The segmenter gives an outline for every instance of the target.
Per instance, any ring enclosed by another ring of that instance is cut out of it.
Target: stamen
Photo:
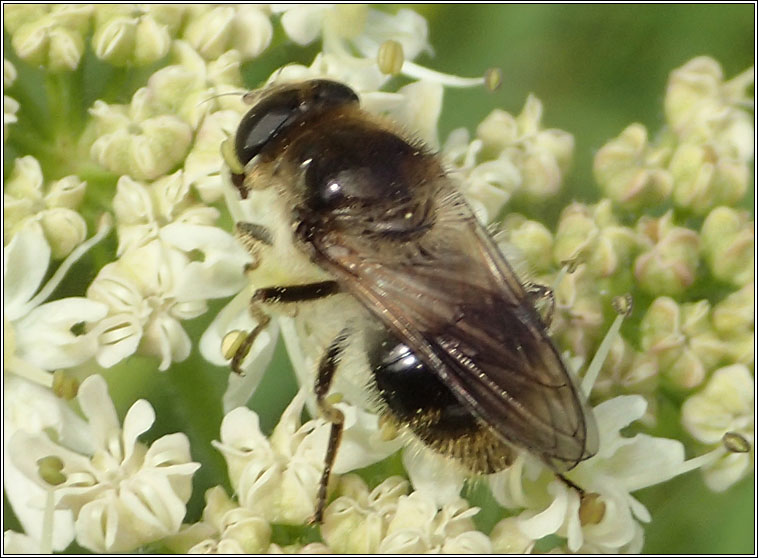
[[[737,432],[729,431],[724,434],[722,438],[723,445],[730,453],[748,453],[751,448],[750,442],[743,436]]]
[[[387,75],[396,75],[400,73],[402,69],[404,61],[404,54],[402,44],[394,40],[387,40],[382,43],[378,49],[377,58],[378,66],[381,72]]]
[[[573,272],[569,270],[570,266],[566,264],[561,267],[556,276],[553,282],[552,288],[553,292],[557,292],[559,286],[567,274]]]
[[[46,497],[40,543],[40,554],[47,555],[53,553],[52,544],[54,524],[55,500],[53,490],[48,490]]]
[[[498,89],[502,84],[502,71],[498,68],[490,68],[485,72],[484,79],[485,86],[489,91],[493,92]]]
[[[581,388],[585,396],[589,396],[603,364],[619,331],[625,317],[630,314],[632,306],[632,300],[631,295],[625,295],[627,296],[614,298],[614,307],[619,314],[615,319],[597,350],[586,372],[582,381]]]
[[[681,474],[707,466],[715,462],[724,455],[725,449],[723,446],[718,446],[717,448],[709,452],[685,461],[678,474]]]
[[[47,456],[37,460],[38,473],[41,479],[49,485],[56,486],[65,482],[67,477],[62,472],[64,464],[60,457],[53,455]]]
[[[244,341],[248,334],[240,330],[232,330],[223,337],[221,345],[221,354],[226,359],[231,359],[235,354]]]
[[[600,499],[600,495],[596,493],[587,493],[582,496],[578,513],[581,525],[585,526],[599,524],[605,515],[606,507],[605,503]]]
[[[66,374],[63,370],[56,370],[52,376],[52,392],[58,397],[65,400],[71,400],[78,394],[79,382],[76,378]]]
[[[411,61],[407,60],[403,62],[402,73],[407,76],[421,80],[427,80],[440,83],[444,86],[455,87],[474,87],[486,84],[485,77],[467,78],[439,72],[421,66]]]
[[[40,554],[52,554],[52,541],[54,526],[54,520],[55,504],[54,489],[50,488],[47,491],[40,543]],[[67,480],[66,475],[62,472],[64,464],[60,457],[54,455],[51,455],[37,459],[38,473],[42,480],[52,486],[56,486],[63,483]]]

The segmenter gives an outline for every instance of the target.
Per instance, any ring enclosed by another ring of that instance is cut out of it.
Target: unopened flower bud
[[[538,151],[525,156],[521,162],[521,167],[523,180],[522,187],[522,192],[532,198],[541,199],[548,199],[557,194],[562,183],[562,174],[556,159],[551,153],[544,151]]]
[[[709,304],[705,300],[695,303],[679,305],[672,299],[667,297],[659,297],[651,304],[641,322],[641,345],[646,354],[654,356],[658,361],[662,373],[676,385],[684,389],[690,389],[700,384],[703,380],[707,371],[725,356],[725,345],[715,335],[710,328],[709,319]]]
[[[81,202],[84,196],[86,188],[86,182],[80,179],[76,175],[71,175],[55,181],[49,184],[45,198],[47,205],[51,207],[63,207],[72,209],[76,209]]]
[[[46,6],[40,9],[28,9],[24,5],[12,10],[4,9],[5,23],[12,35],[12,44],[19,57],[33,65],[45,65],[50,71],[68,71],[76,68],[84,51],[84,37],[89,26],[92,5],[63,5],[59,6]]]
[[[54,208],[42,212],[40,221],[51,248],[53,258],[60,259],[66,256],[86,238],[87,229],[85,221],[79,213],[65,208]]]
[[[683,293],[694,281],[699,259],[699,242],[697,233],[688,228],[673,226],[670,213],[657,220],[643,218],[638,225],[638,230],[649,239],[652,246],[636,258],[634,269],[635,279],[643,290],[655,295],[675,295]]]
[[[216,486],[209,489],[205,492],[205,499],[206,505],[203,511],[203,520],[211,524],[219,531],[223,530],[223,515],[237,507],[237,506],[229,497],[221,486]]]
[[[91,153],[92,157],[109,170],[115,173],[128,175],[136,179],[154,179],[166,173],[176,166],[185,156],[190,145],[192,137],[192,131],[188,124],[171,115],[162,115],[139,122],[138,127],[132,130],[122,128],[113,132],[102,135],[92,144]]]
[[[726,207],[718,207],[710,212],[703,224],[701,232],[702,252],[713,276],[722,281],[739,287],[754,280],[754,224],[746,212]]]
[[[711,143],[724,153],[743,164],[752,159],[754,148],[753,115],[744,109],[753,104],[754,67],[750,68],[728,81],[723,81],[723,72],[718,62],[708,57],[697,57],[671,73],[665,100],[666,118],[679,140],[701,144]]]
[[[84,39],[80,34],[73,31],[58,29],[50,34],[49,40],[48,65],[49,69],[53,71],[68,71],[76,69],[84,51]]]
[[[731,205],[742,199],[746,191],[749,178],[749,167],[743,162],[728,156],[709,145],[686,143],[678,146],[668,166],[674,181],[673,200],[677,206],[688,209],[697,214],[704,214],[719,205]]]
[[[244,59],[255,58],[269,46],[273,33],[273,29],[267,16],[256,6],[225,6],[214,6],[208,11],[190,20],[184,32],[184,38],[205,60],[214,60],[230,49],[234,49],[240,52]]]
[[[555,236],[553,259],[557,263],[578,258],[583,259],[595,244],[596,239],[600,233],[599,229],[593,219],[590,208],[582,204],[572,203],[562,211]]]
[[[716,330],[723,335],[730,335],[735,333],[752,331],[754,327],[754,311],[755,291],[753,282],[749,282],[737,291],[733,292],[715,306],[713,310],[713,323]]]
[[[712,58],[705,56],[701,56],[693,59],[671,73],[665,97],[665,111],[668,122],[676,129],[686,126],[693,114],[698,112],[703,104],[716,97],[723,78],[723,74],[720,64]]]
[[[477,126],[476,135],[483,143],[484,157],[497,155],[514,142],[515,142],[518,136],[518,125],[515,118],[508,113],[500,109],[495,109]]]
[[[656,206],[668,198],[673,188],[673,182],[670,172],[663,167],[668,152],[666,148],[653,148],[648,144],[647,129],[642,124],[631,124],[618,137],[613,139],[600,149],[594,159],[594,174],[597,181],[607,196],[614,202],[627,209],[635,209],[648,206]]]
[[[115,65],[126,65],[131,59],[135,44],[137,20],[126,17],[117,17],[98,25],[92,39],[92,44],[96,57]]]
[[[535,272],[547,272],[552,268],[551,254],[553,250],[553,239],[549,230],[540,222],[529,220],[519,214],[510,214],[503,222],[502,228],[507,234],[508,242],[518,248]]]

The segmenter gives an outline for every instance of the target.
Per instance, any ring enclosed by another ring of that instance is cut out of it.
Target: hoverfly
[[[268,322],[265,306],[347,296],[358,302],[366,319],[348,324],[328,343],[318,366],[314,388],[319,409],[332,425],[314,520],[321,521],[326,499],[327,484],[341,436],[343,416],[326,397],[347,347],[359,338],[369,362],[371,389],[385,419],[405,428],[432,450],[457,460],[474,473],[494,473],[511,464],[517,447],[533,453],[559,474],[595,454],[597,442],[593,420],[548,334],[544,321],[535,308],[535,296],[519,279],[464,199],[438,157],[420,142],[406,137],[392,121],[362,111],[357,94],[344,84],[326,80],[310,81],[272,86],[261,90],[236,131],[231,178],[243,198],[252,190],[273,189],[284,208],[278,232],[257,224],[238,223],[238,236],[256,256],[283,237],[299,259],[297,279],[287,284],[275,284],[256,290],[250,306],[259,323],[234,354],[231,367],[237,372],[255,337]]]

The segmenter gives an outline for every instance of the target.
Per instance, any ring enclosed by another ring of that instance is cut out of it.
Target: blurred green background
[[[633,121],[646,125],[652,137],[663,121],[663,98],[669,72],[696,56],[709,55],[721,63],[727,79],[754,64],[754,5],[491,5],[413,6],[429,19],[435,69],[461,75],[478,75],[488,67],[499,67],[503,73],[503,85],[493,94],[460,90],[446,90],[442,124],[442,138],[454,127],[475,125],[496,106],[518,114],[529,92],[535,93],[545,106],[543,125],[570,131],[576,139],[575,164],[571,182],[581,187],[592,181],[591,164],[594,152]]]
[[[410,5],[428,19],[434,56],[425,56],[420,62],[435,69],[463,76],[481,75],[488,67],[500,67],[504,77],[502,87],[492,94],[481,89],[446,90],[441,123],[441,139],[461,125],[472,130],[496,106],[517,115],[529,93],[535,93],[544,104],[543,126],[572,132],[576,141],[574,168],[566,183],[566,195],[581,201],[594,202],[592,159],[598,148],[633,122],[642,122],[653,136],[663,123],[663,98],[668,74],[695,56],[710,55],[721,63],[728,78],[754,64],[754,5]],[[121,417],[137,398],[148,398],[155,407],[159,421],[149,433],[149,439],[180,430],[190,435],[193,457],[204,465],[195,476],[195,489],[189,507],[189,518],[198,518],[203,508],[203,491],[225,476],[224,461],[208,442],[218,438],[222,396],[229,370],[208,365],[194,350],[191,358],[157,374],[154,360],[134,356],[108,372],[107,377]],[[748,478],[724,494],[712,494],[705,488],[697,472],[636,494],[649,508],[654,519],[645,531],[645,553],[755,553],[755,479]],[[261,414],[263,430],[269,432],[296,389],[288,368],[286,353],[279,347],[277,356],[250,406]],[[263,59],[245,65],[247,85],[255,86],[279,65],[293,61],[309,63],[317,49],[279,44],[263,55]],[[197,340],[225,301],[212,301],[207,315],[183,324],[192,338]],[[11,516],[6,515],[3,528],[19,528]]]

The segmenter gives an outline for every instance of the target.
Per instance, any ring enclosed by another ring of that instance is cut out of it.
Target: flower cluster
[[[150,428],[155,419],[154,411],[146,400],[138,400],[129,410],[121,427],[102,376],[92,375],[79,387],[77,400],[88,421],[84,422],[53,397],[37,394],[40,399],[55,408],[60,415],[48,428],[53,430],[54,438],[41,429],[35,432],[24,430],[28,425],[20,413],[27,410],[19,403],[14,403],[11,417],[20,428],[10,440],[7,450],[13,464],[21,475],[38,483],[40,489],[27,492],[30,506],[49,507],[45,514],[46,525],[41,525],[39,551],[49,551],[51,541],[43,541],[54,533],[60,536],[73,527],[77,542],[96,552],[123,552],[173,533],[179,529],[191,491],[192,475],[200,465],[190,461],[188,438],[181,433],[162,436],[148,448],[136,438]],[[38,492],[49,493],[48,501],[35,501]],[[54,515],[63,525],[56,525]],[[53,509],[65,510],[61,514]]]
[[[543,103],[530,94],[518,115],[495,109],[472,133],[462,128],[441,139],[437,133],[445,87],[495,86],[496,72],[472,79],[435,72],[414,61],[432,51],[426,19],[412,10],[346,5],[116,5],[6,5],[3,24],[10,48],[4,63],[4,137],[10,154],[4,188],[4,491],[25,533],[5,531],[6,552],[64,551],[72,542],[94,552],[175,551],[197,553],[356,553],[640,552],[651,513],[631,493],[699,468],[709,489],[722,492],[752,471],[754,459],[754,222],[743,208],[753,159],[752,68],[726,81],[716,60],[699,57],[672,72],[664,101],[665,124],[656,135],[634,123],[598,151],[593,162],[598,194],[593,203],[570,203],[551,224],[537,210],[538,203],[562,197],[575,153],[572,134],[543,125]],[[264,85],[323,76],[349,84],[369,113],[387,116],[437,150],[477,216],[516,266],[530,267],[534,282],[552,288],[553,302],[535,301],[594,408],[600,439],[599,452],[560,478],[534,457],[520,451],[506,470],[478,479],[381,420],[356,370],[367,365],[359,349],[346,350],[329,401],[345,418],[321,526],[307,526],[314,514],[331,424],[319,414],[312,387],[321,352],[358,306],[349,296],[278,315],[253,343],[240,376],[230,375],[224,396],[214,388],[201,395],[206,409],[136,398],[144,372],[163,371],[161,385],[211,385],[208,362],[228,369],[227,339],[256,325],[247,303],[257,287],[297,282],[298,264],[290,238],[276,238],[265,259],[250,253],[230,233],[234,220],[268,225],[286,219],[268,189],[240,201],[225,169],[222,147],[247,109],[242,65],[260,61]],[[248,408],[281,339],[300,388],[267,436],[260,415]],[[674,415],[681,420],[680,440],[652,436],[660,393],[673,394]],[[177,417],[203,416],[202,427],[171,434],[145,435],[156,420],[154,407]],[[317,51],[310,64],[265,65],[269,47],[288,43]],[[628,318],[636,327],[622,328],[611,301],[625,292],[640,303]],[[205,482],[205,509],[193,509],[193,483]],[[478,518],[484,505],[497,523],[484,527]],[[482,489],[492,496],[480,506],[472,492]]]

